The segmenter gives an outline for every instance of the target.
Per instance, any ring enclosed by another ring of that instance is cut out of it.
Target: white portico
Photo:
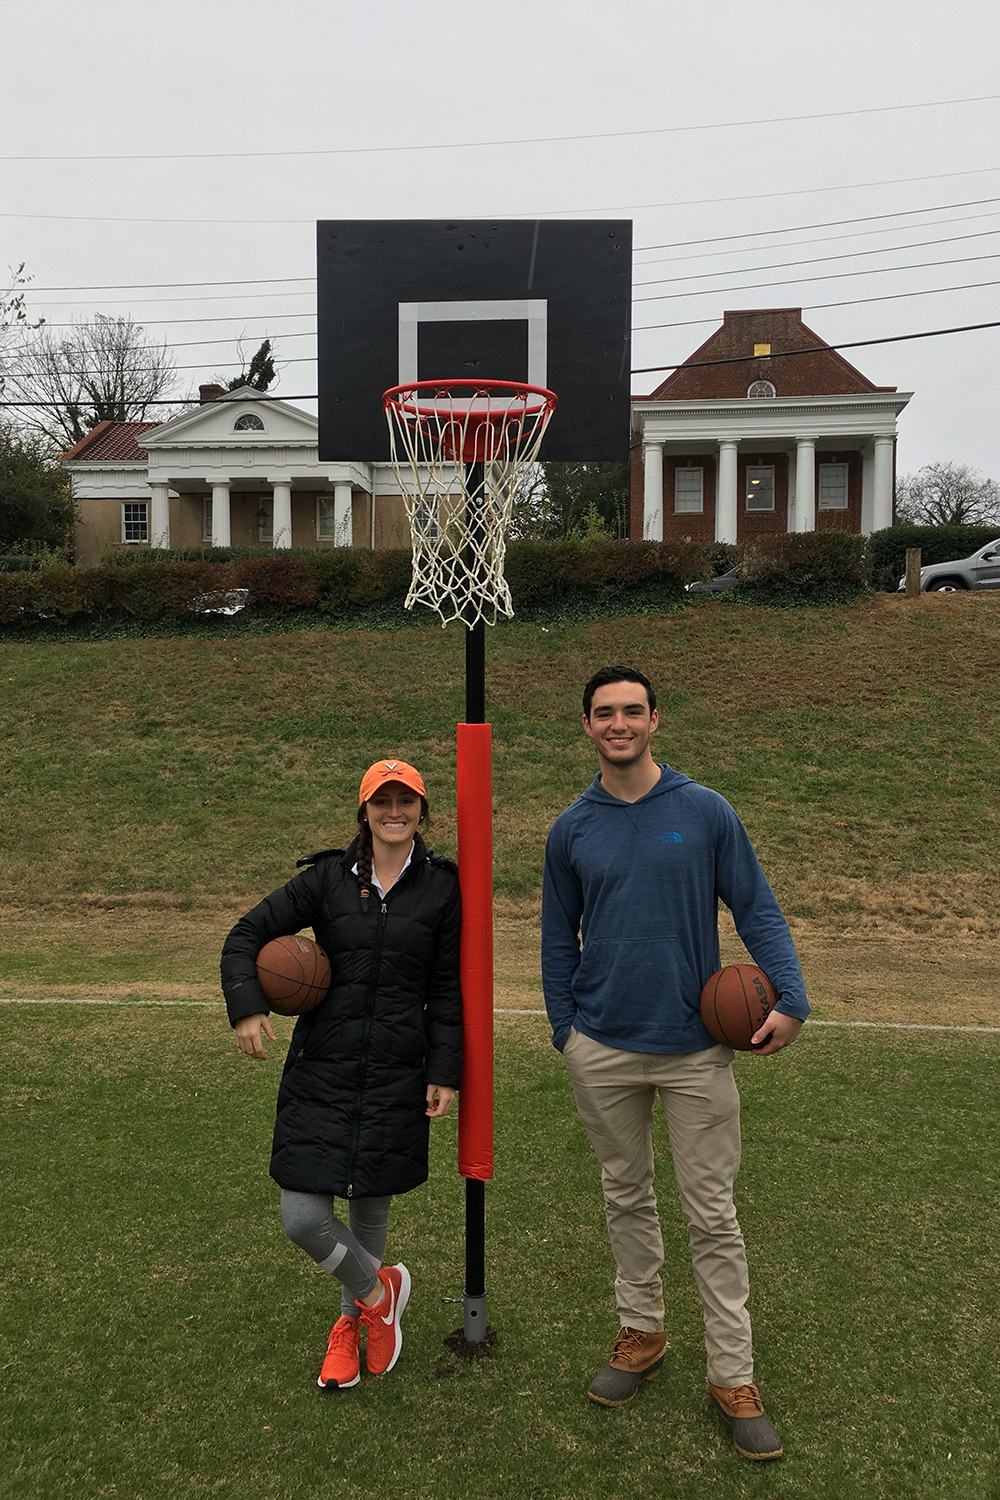
[[[403,547],[409,543],[401,493],[389,465],[362,461],[321,464],[318,455],[318,423],[314,416],[276,398],[265,398],[247,386],[225,395],[216,387],[202,387],[202,400],[164,423],[101,423],[63,457],[78,505],[77,556],[85,564],[95,563],[108,543],[157,549],[208,547]]]
[[[895,452],[898,420],[912,394],[874,384],[802,322],[800,308],[727,311],[722,326],[648,397],[632,397],[633,446],[630,534],[653,540],[682,538],[733,543],[776,533],[837,529],[867,534],[893,524]]]
[[[258,392],[246,387],[204,403],[141,434],[136,442],[148,455],[146,478],[151,497],[150,546],[190,545],[172,539],[171,511],[189,534],[193,504],[200,510],[199,542],[218,547],[268,542],[277,550],[324,540],[343,547],[354,544],[354,492],[371,497],[374,466],[365,463],[319,464],[316,418],[278,399],[261,400]]]
[[[865,534],[892,525],[894,452],[898,416],[910,399],[909,392],[860,395],[708,401],[633,400],[633,426],[643,445],[643,537],[661,541],[676,529],[672,517],[690,515],[673,485],[665,485],[665,462],[682,457],[686,466],[699,458],[708,459],[715,474],[713,539],[735,543],[742,528],[739,522],[755,499],[739,472],[774,466],[774,456],[781,455],[785,462],[784,526],[767,528],[801,532],[816,530],[819,504],[827,497],[818,495],[818,456],[836,455],[829,467],[844,470],[854,458],[861,471],[859,527],[844,525]],[[842,489],[835,495],[831,484],[829,514],[839,510],[845,523],[851,509],[847,475],[837,474]],[[770,480],[771,514],[775,514],[776,485]],[[700,515],[708,497],[702,488]],[[671,513],[665,524],[665,503]]]

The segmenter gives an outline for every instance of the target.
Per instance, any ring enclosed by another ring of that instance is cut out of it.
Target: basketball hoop
[[[506,541],[518,475],[536,461],[544,433],[556,406],[558,397],[545,388],[507,381],[457,379],[413,382],[386,390],[383,401],[389,427],[392,468],[404,498],[412,538],[413,568],[406,608],[421,604],[438,611],[443,624],[459,619],[470,627],[513,615],[512,601],[503,573]]]

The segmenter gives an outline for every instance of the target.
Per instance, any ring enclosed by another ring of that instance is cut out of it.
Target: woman
[[[342,1283],[341,1315],[330,1334],[318,1385],[343,1390],[360,1380],[359,1335],[366,1328],[366,1369],[377,1376],[394,1368],[402,1343],[400,1320],[410,1293],[410,1275],[404,1265],[382,1266],[391,1197],[427,1180],[429,1120],[447,1115],[461,1076],[460,907],[457,867],[427,850],[418,830],[429,812],[424,783],[413,766],[391,759],[371,765],[360,785],[357,837],[346,850],[324,850],[297,862],[306,869],[240,919],[225,941],[222,958],[222,984],[239,1049],[250,1058],[265,1058],[260,1033],[276,1041],[256,974],[256,955],[267,942],[310,926],[333,966],[330,991],[319,1007],[297,1020],[280,1084],[270,1172],[281,1187],[282,1222],[289,1237]],[[349,1225],[334,1216],[334,1195],[349,1200]]]

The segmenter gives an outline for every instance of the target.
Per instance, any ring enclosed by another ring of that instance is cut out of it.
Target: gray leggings
[[[341,1316],[358,1317],[356,1303],[374,1290],[386,1243],[391,1196],[354,1199],[349,1202],[350,1228],[334,1216],[334,1199],[331,1195],[302,1193],[281,1189],[281,1210],[283,1225],[288,1236],[314,1259],[320,1267],[339,1279],[342,1283]]]

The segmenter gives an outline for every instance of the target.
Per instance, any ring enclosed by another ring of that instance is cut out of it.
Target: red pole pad
[[[458,1167],[462,1176],[479,1180],[491,1180],[494,1168],[493,1105],[493,911],[491,725],[462,723],[457,726],[457,790],[458,858],[462,901],[461,970],[464,1030],[464,1054],[462,1084],[459,1097]]]

